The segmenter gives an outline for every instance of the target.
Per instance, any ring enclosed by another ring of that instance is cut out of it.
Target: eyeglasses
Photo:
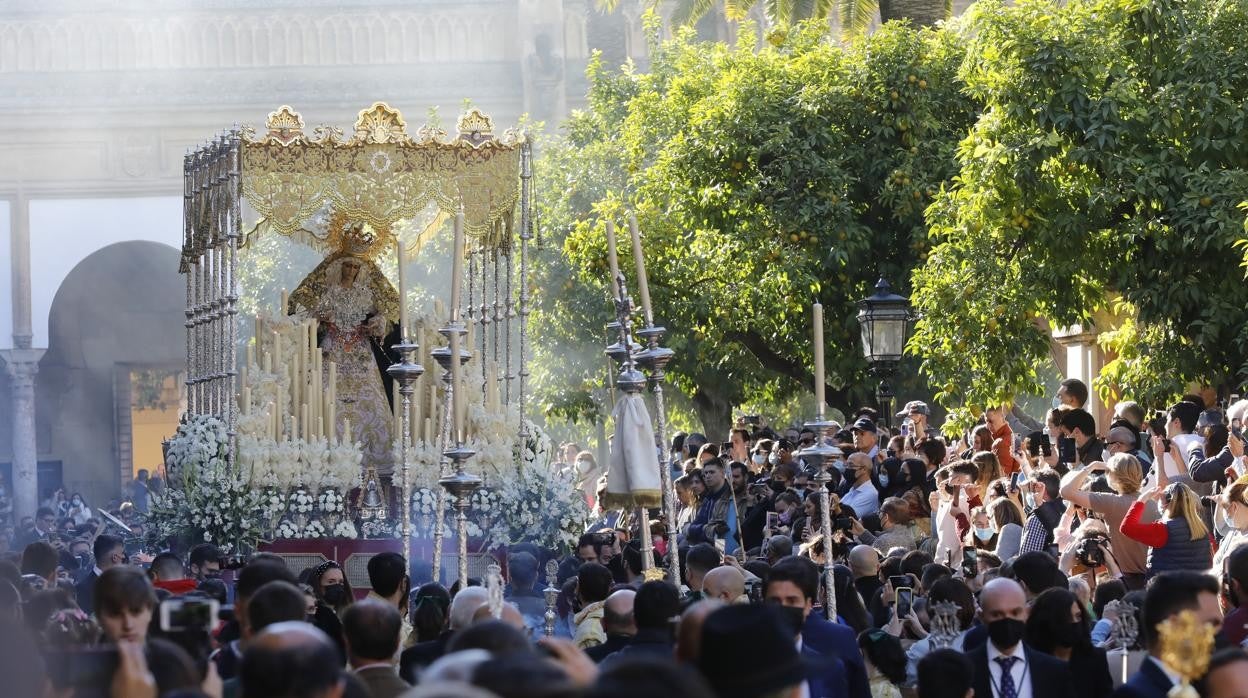
[[[1126,443],[1122,442],[1115,441],[1111,441],[1107,440],[1105,443],[1106,447],[1117,445],[1123,445],[1123,446],[1127,445]]]

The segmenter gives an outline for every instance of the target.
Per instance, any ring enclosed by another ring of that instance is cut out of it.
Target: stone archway
[[[57,291],[49,316],[49,349],[40,362],[37,387],[37,429],[40,460],[60,461],[66,491],[81,491],[89,501],[103,504],[117,497],[124,473],[130,469],[130,372],[139,369],[180,370],[185,360],[185,284],[178,272],[179,251],[156,242],[132,241],[109,245],[88,256],[69,273]]]

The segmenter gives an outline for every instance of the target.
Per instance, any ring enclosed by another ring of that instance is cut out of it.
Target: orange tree
[[[1248,5],[1214,0],[1085,0],[1058,5],[1030,0],[1008,8],[999,0],[982,0],[970,11],[967,58],[960,77],[985,110],[957,154],[962,172],[928,210],[934,247],[927,264],[915,271],[913,300],[923,315],[910,344],[946,406],[989,404],[1040,390],[1037,369],[1048,360],[1048,326],[1089,325],[1098,310],[1117,311],[1128,320],[1100,337],[1117,355],[1097,386],[1106,394],[1115,390],[1156,405],[1180,393],[1190,380],[1228,389],[1248,372],[1244,364],[1248,335],[1248,290],[1238,265],[1244,218],[1236,205],[1248,198],[1248,42]]]
[[[910,270],[926,256],[929,242],[922,212],[933,196],[956,172],[955,149],[977,114],[976,103],[963,92],[956,73],[964,55],[961,40],[949,31],[890,25],[843,48],[831,43],[825,29],[812,25],[774,34],[760,51],[748,31],[737,47],[694,41],[690,31],[654,48],[649,73],[591,65],[589,107],[570,118],[560,137],[544,144],[538,186],[543,254],[536,271],[536,382],[548,413],[573,418],[599,409],[591,393],[603,383],[603,325],[613,317],[607,300],[604,220],[609,216],[621,226],[621,262],[635,290],[623,211],[637,211],[643,230],[656,319],[671,330],[667,344],[676,350],[671,379],[689,399],[707,433],[724,433],[734,405],[780,400],[812,388],[809,305],[817,298],[825,305],[828,402],[843,409],[868,398],[854,305],[883,273],[904,291]]]

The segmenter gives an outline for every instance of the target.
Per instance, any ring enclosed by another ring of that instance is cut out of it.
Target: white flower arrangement
[[[328,533],[323,523],[319,520],[313,520],[304,527],[301,532],[303,538],[314,539],[326,537]]]
[[[289,519],[283,519],[279,524],[277,528],[276,537],[282,539],[298,538],[300,535],[300,529],[298,525]]]
[[[147,518],[152,537],[161,542],[173,534],[195,542],[211,542],[228,552],[249,552],[258,544],[261,534],[260,512],[264,505],[263,493],[250,486],[250,476],[229,464],[229,439],[224,422],[212,416],[195,415],[188,418],[171,440],[166,461],[170,482],[164,494],[152,494]]]
[[[317,502],[306,489],[300,488],[292,492],[288,499],[288,511],[293,514],[308,514],[312,512]]]
[[[342,495],[333,489],[323,489],[318,496],[318,510],[324,513],[339,514],[343,513],[345,509],[345,500]]]
[[[359,534],[353,522],[349,520],[344,519],[337,524],[333,530],[333,536],[339,538],[357,538]]]

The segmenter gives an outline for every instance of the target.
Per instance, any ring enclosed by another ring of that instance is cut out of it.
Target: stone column
[[[0,356],[4,359],[10,387],[13,449],[13,465],[14,519],[19,521],[22,516],[34,516],[38,506],[37,477],[37,450],[35,420],[35,378],[38,368],[38,362],[44,353],[43,349],[14,349],[0,352]]]
[[[43,350],[32,349],[33,336],[32,321],[30,241],[28,199],[20,193],[10,205],[11,224],[12,336],[14,349],[0,352],[0,356],[4,359],[10,386],[11,402],[9,407],[12,421],[13,460],[14,521],[20,520],[20,516],[34,516],[38,505],[37,478],[37,451],[35,422],[34,379]]]

